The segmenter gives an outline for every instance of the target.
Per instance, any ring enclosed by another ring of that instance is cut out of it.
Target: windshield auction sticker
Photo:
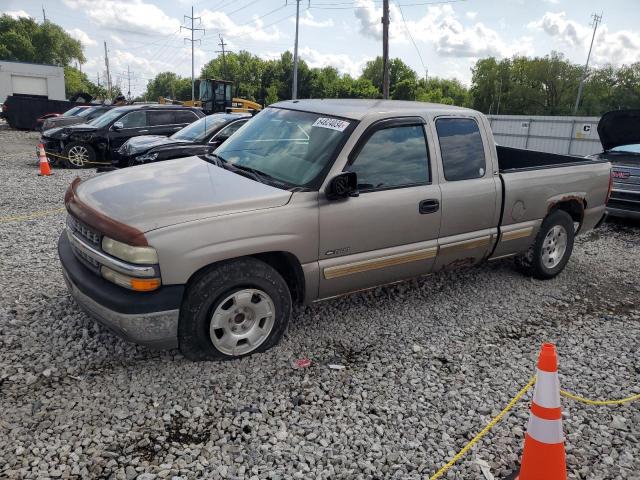
[[[351,124],[346,121],[338,119],[330,118],[320,117],[313,123],[312,127],[318,127],[330,129],[342,132]]]

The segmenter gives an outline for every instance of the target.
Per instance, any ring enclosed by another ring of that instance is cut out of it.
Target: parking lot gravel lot
[[[126,343],[91,320],[72,301],[65,288],[57,258],[56,241],[64,226],[63,194],[76,174],[88,179],[95,170],[75,171],[55,168],[53,177],[38,177],[35,150],[38,134],[0,129],[0,478],[107,478],[111,479],[200,478],[266,478],[335,479],[428,478],[498,413],[533,374],[537,352],[545,340],[558,344],[561,387],[588,398],[619,398],[640,392],[640,311],[637,300],[640,289],[640,224],[614,222],[579,238],[567,269],[556,280],[540,281],[520,276],[506,260],[475,268],[450,272],[298,308],[283,343],[268,352],[233,362],[191,363],[175,351],[156,351]],[[640,479],[640,402],[614,407],[593,407],[563,399],[569,479]],[[500,479],[518,467],[530,399],[530,394],[443,478]],[[313,362],[309,368],[296,368],[295,360],[307,357]],[[340,370],[329,368],[329,363],[345,366]]]

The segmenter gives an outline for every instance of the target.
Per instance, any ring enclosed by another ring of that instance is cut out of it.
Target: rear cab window
[[[449,181],[458,181],[484,177],[486,170],[486,161],[483,140],[477,122],[471,118],[438,118],[435,123],[438,137],[445,179]]]

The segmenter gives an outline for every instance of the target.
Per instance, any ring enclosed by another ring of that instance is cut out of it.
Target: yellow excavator
[[[255,113],[261,110],[262,106],[259,103],[233,96],[232,92],[233,88],[233,82],[225,80],[209,79],[199,79],[195,81],[195,90],[198,94],[198,100],[178,101],[160,97],[158,102],[161,104],[169,103],[202,108],[206,114],[217,113],[237,113],[242,112]]]

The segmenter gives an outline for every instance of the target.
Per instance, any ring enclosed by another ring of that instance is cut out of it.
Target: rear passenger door
[[[320,289],[319,294],[321,298],[413,277],[430,272],[436,256],[440,216],[439,206],[440,196],[439,186],[432,181],[434,171],[430,162],[423,118],[392,118],[376,122],[365,131],[349,156],[345,171],[356,172],[358,179],[359,196],[331,202],[321,195],[319,206],[320,239],[319,243]]]
[[[442,167],[440,180],[441,198],[441,220],[438,257],[436,261],[435,270],[442,270],[476,264],[488,255],[496,238],[499,219],[499,205],[497,197],[499,179],[490,160],[490,152],[488,143],[481,127],[474,117],[445,116],[435,118],[435,125],[438,153]]]

